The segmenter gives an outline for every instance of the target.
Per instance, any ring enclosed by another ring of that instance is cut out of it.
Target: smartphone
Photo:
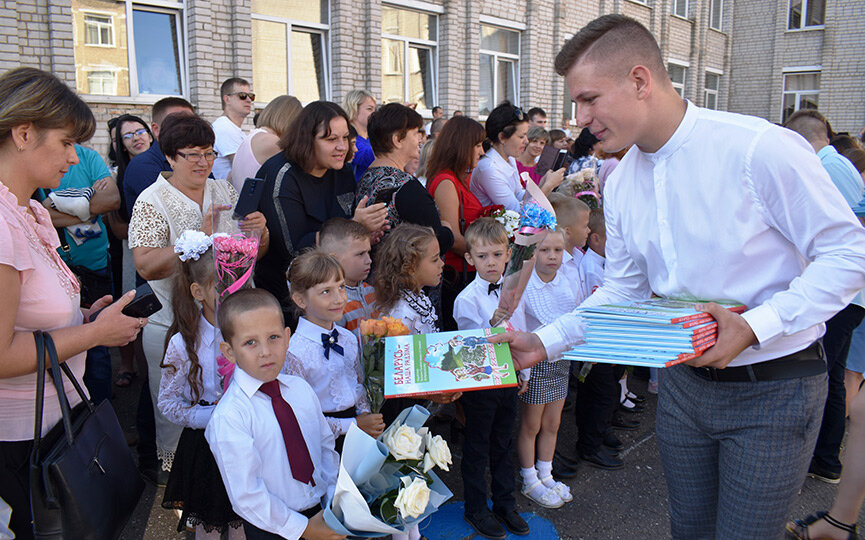
[[[544,147],[541,154],[538,159],[535,170],[535,172],[538,176],[542,176],[555,165],[560,153],[560,150],[550,145]]]
[[[565,168],[569,167],[571,162],[573,161],[568,154],[568,151],[564,149],[560,149],[555,161],[555,162],[551,168],[551,170],[555,171],[561,168],[565,167]]]
[[[121,312],[126,316],[138,318],[145,318],[150,316],[161,310],[163,306],[148,283],[145,283],[135,289],[135,296],[133,300],[123,308]],[[94,321],[105,308],[103,308],[90,316],[90,321]]]
[[[243,185],[241,192],[235,205],[234,204],[233,219],[238,220],[244,218],[249,214],[257,211],[263,190],[263,180],[255,178],[246,178]]]

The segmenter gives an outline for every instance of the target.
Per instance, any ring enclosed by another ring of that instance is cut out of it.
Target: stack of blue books
[[[572,361],[594,362],[653,367],[668,367],[697,357],[716,343],[717,335],[717,323],[710,314],[696,310],[695,306],[709,301],[689,301],[660,298],[620,304],[613,304],[577,309],[584,323],[585,344],[577,346],[563,354],[563,358]],[[745,306],[735,301],[714,301],[732,311],[740,313],[746,310]]]

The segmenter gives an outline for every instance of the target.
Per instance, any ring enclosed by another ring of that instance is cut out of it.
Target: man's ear
[[[637,99],[641,100],[645,99],[650,95],[653,83],[652,74],[650,70],[646,66],[640,65],[635,65],[629,74],[629,81],[633,84]]]
[[[222,354],[225,358],[233,363],[236,363],[234,356],[233,350],[230,344],[226,341],[222,341],[219,345],[220,350]]]

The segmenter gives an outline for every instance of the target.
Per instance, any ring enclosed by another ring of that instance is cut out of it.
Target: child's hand
[[[308,520],[308,524],[301,537],[308,540],[340,540],[347,537],[338,534],[328,527],[324,521],[323,516],[323,510],[322,510]]]
[[[509,315],[507,310],[503,308],[499,307],[494,311],[493,315],[490,320],[490,325],[492,326],[501,321],[505,320]]]
[[[356,418],[357,426],[369,435],[376,439],[384,430],[385,426],[382,414],[365,413],[357,416]]]
[[[519,382],[519,386],[518,395],[523,395],[526,391],[527,393],[529,380],[520,380]]]

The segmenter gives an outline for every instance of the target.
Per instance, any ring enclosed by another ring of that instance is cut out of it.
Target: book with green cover
[[[384,392],[386,398],[414,396],[436,393],[461,392],[493,388],[513,387],[518,384],[508,344],[491,344],[487,339],[491,335],[505,332],[504,328],[495,328],[444,332],[429,334],[385,337],[384,372],[385,385]]]

